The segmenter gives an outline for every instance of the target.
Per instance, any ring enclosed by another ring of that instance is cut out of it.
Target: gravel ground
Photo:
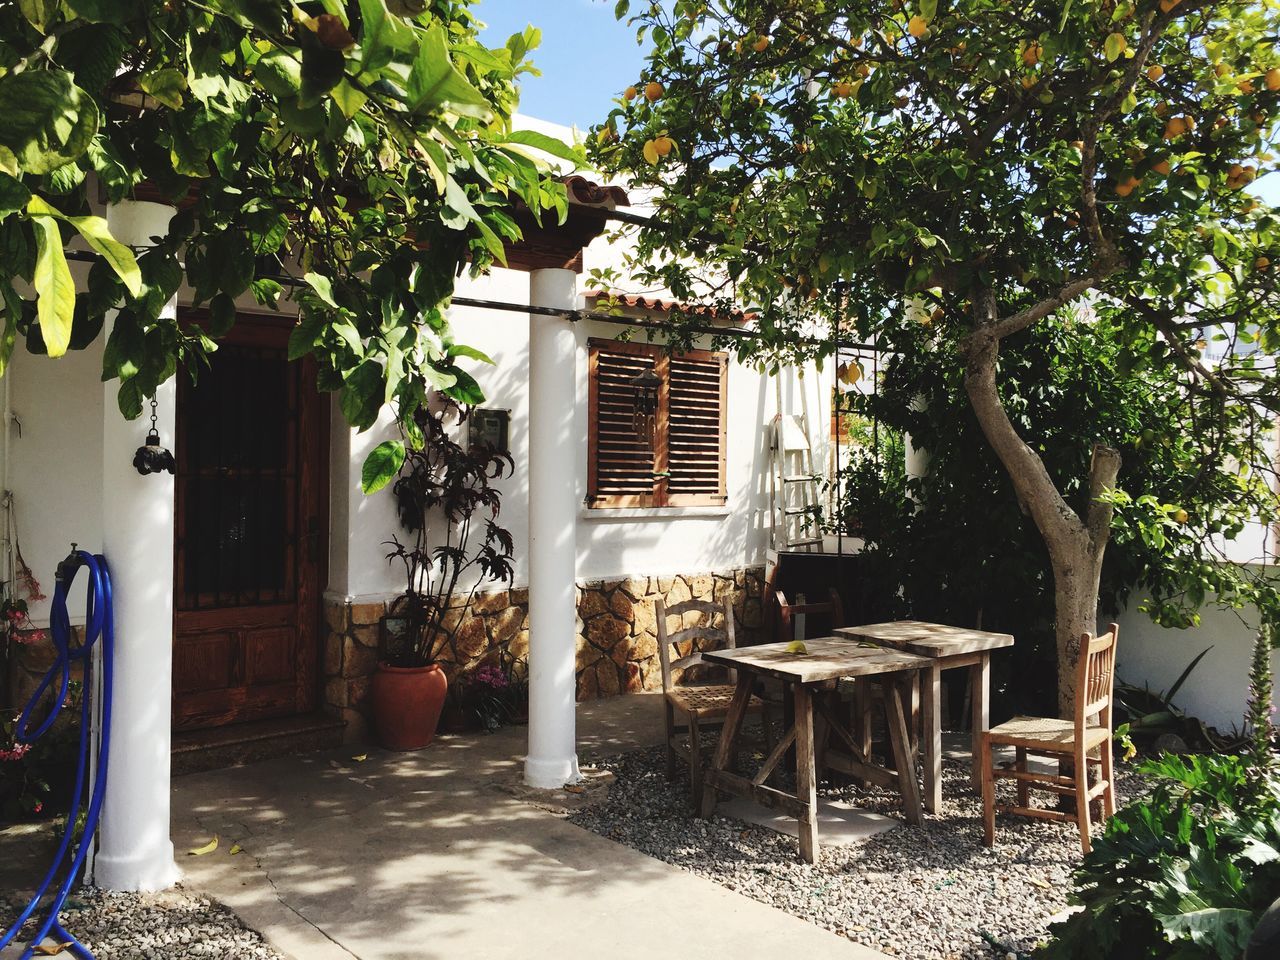
[[[796,840],[762,827],[719,816],[704,821],[693,816],[687,775],[666,781],[661,746],[596,762],[617,776],[605,802],[572,815],[571,822],[891,955],[921,960],[1010,960],[1026,953],[1044,936],[1050,918],[1066,908],[1071,872],[1082,859],[1076,826],[1001,815],[993,851],[982,846],[981,799],[969,785],[967,764],[944,760],[944,805],[940,816],[927,815],[923,827],[903,826],[856,844],[823,847],[817,865],[799,861]],[[901,816],[901,799],[880,787],[867,790],[823,783],[819,797],[842,800],[879,813]],[[1130,794],[1134,780],[1118,770],[1118,800]]]
[[[222,960],[281,960],[281,955],[265,943],[258,933],[246,927],[238,917],[222,904],[180,888],[157,894],[106,893],[88,888],[70,894],[61,916],[62,924],[93,952],[98,960],[186,960],[190,958],[218,958]],[[0,931],[7,928],[26,903],[11,895],[0,894]],[[34,934],[34,924],[28,924],[27,933]]]

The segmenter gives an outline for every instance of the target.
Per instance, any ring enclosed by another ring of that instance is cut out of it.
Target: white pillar
[[[106,790],[93,876],[96,885],[110,890],[160,890],[180,879],[170,838],[170,761],[173,616],[174,480],[168,473],[141,476],[131,462],[149,427],[149,406],[144,406],[144,419],[126,421],[117,405],[118,380],[104,383],[103,460],[103,550],[112,577],[116,644],[112,726]],[[134,248],[151,246],[151,237],[166,235],[174,207],[150,202],[127,201],[107,207],[107,218],[113,237]],[[173,450],[176,394],[173,377],[157,390],[158,426],[162,444]],[[176,315],[176,297],[164,306],[165,316]]]
[[[573,472],[577,462],[574,433],[577,347],[573,326],[567,318],[530,315],[530,327],[528,463],[529,481],[529,718],[525,781],[534,788],[552,789],[580,779],[576,750],[576,599],[576,523],[578,504]],[[530,273],[530,303],[535,306],[577,309],[576,273],[563,269],[539,269]]]

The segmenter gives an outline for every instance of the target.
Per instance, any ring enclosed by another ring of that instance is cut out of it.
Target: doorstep
[[[175,732],[172,737],[170,773],[174,776],[224,768],[261,760],[272,759],[341,746],[346,722],[324,714],[309,714],[298,716],[257,721],[199,730]]]

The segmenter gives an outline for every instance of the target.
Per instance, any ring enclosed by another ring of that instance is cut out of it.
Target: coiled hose
[[[78,960],[93,960],[93,954],[60,924],[58,915],[84,863],[99,821],[107,777],[111,706],[114,635],[110,576],[105,557],[75,549],[58,567],[49,627],[57,656],[21,714],[16,730],[18,741],[32,744],[52,728],[66,702],[74,663],[81,662],[83,671],[79,747],[74,790],[64,832],[52,864],[24,910],[0,939],[0,950],[13,941],[29,919],[39,911],[46,915],[19,960],[29,960],[46,938],[53,938]],[[80,567],[88,569],[86,624],[82,643],[74,645],[66,598]],[[91,766],[92,743],[91,732],[93,673],[92,649],[101,641],[100,742]],[[57,690],[44,721],[32,731],[32,717],[49,691]],[[75,839],[90,769],[94,769],[81,836],[77,845]],[[51,896],[50,891],[62,869],[66,874]]]

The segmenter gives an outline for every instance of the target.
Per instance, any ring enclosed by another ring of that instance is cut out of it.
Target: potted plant
[[[408,535],[406,543],[393,536],[388,560],[404,565],[406,591],[388,614],[404,624],[394,643],[385,642],[382,658],[370,685],[375,730],[382,745],[392,750],[414,750],[427,746],[434,737],[448,689],[447,679],[438,661],[450,641],[450,627],[463,623],[479,585],[512,581],[512,536],[496,522],[500,511],[500,495],[491,482],[514,471],[510,455],[481,442],[463,446],[451,435],[451,427],[466,420],[468,409],[442,396],[434,409],[421,408],[414,414],[405,460],[393,488],[401,524]]]

